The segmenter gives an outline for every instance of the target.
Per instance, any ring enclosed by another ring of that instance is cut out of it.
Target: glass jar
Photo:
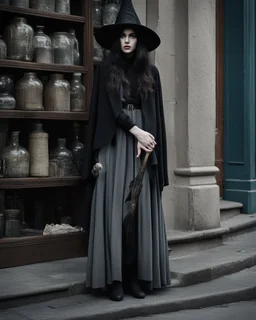
[[[58,13],[66,14],[70,14],[70,0],[56,0],[55,11]]]
[[[0,110],[10,110],[15,109],[16,105],[16,101],[13,95],[14,93],[14,84],[12,76],[8,75],[0,75]]]
[[[34,61],[40,63],[53,63],[53,51],[52,47],[51,40],[44,32],[44,26],[37,26],[37,30],[34,37]]]
[[[68,81],[64,79],[64,75],[62,74],[51,74],[50,79],[47,83],[45,87],[44,94],[44,100],[45,110],[50,111],[70,111],[70,85]]]
[[[37,78],[36,73],[32,72],[26,72],[23,77],[19,80],[17,81],[15,89],[16,95],[17,109],[23,110],[36,111],[44,110],[43,103],[43,86],[41,81]]]
[[[18,209],[6,209],[4,210],[5,226],[5,237],[19,237],[20,235],[20,210]]]
[[[103,49],[98,43],[94,37],[94,54],[93,59],[95,62],[99,62],[103,60],[104,53]]]
[[[54,55],[54,63],[59,64],[70,65],[74,65],[74,53],[73,44],[69,33],[65,32],[55,32],[52,37],[52,44]]]
[[[27,24],[27,20],[22,17],[15,17],[11,22],[6,28],[4,37],[6,41],[7,47],[7,59],[17,60],[32,61],[33,57],[33,46],[34,32],[32,27]]]
[[[85,111],[85,88],[81,82],[81,73],[74,73],[70,84],[70,107],[71,111],[77,112],[81,111]]]
[[[30,176],[37,177],[45,177],[49,176],[49,162],[48,139],[48,135],[47,133],[43,131],[42,123],[38,122],[36,122],[34,126],[34,130],[29,134],[29,146],[28,150],[30,155]]]
[[[103,4],[101,0],[94,0],[93,3],[93,25],[96,26],[101,26],[102,24],[102,14]]]
[[[81,174],[82,170],[82,164],[83,150],[84,146],[83,143],[81,143],[79,139],[80,127],[78,123],[74,123],[73,130],[73,140],[71,146],[71,150],[73,155],[75,167],[77,174]]]
[[[10,0],[10,5],[17,7],[25,8],[29,8],[29,0]]]
[[[70,29],[69,31],[71,40],[73,46],[74,62],[75,65],[79,65],[80,63],[80,58],[79,45],[78,41],[76,37],[75,31],[74,29]]]
[[[15,178],[28,177],[29,175],[29,165],[30,159],[28,151],[23,147],[19,145],[19,131],[11,132],[11,136],[9,145],[2,150],[2,155],[1,157],[3,161],[3,176],[9,178]]]
[[[120,7],[120,5],[118,0],[106,0],[106,1],[103,7],[102,18],[102,22],[103,26],[112,24],[116,24],[115,23]]]
[[[50,176],[64,177],[65,176],[72,176],[73,172],[73,156],[71,151],[66,148],[66,139],[64,138],[59,138],[57,143],[57,147],[53,150],[51,151],[50,156]]]
[[[6,59],[7,55],[7,46],[4,40],[3,39],[3,38],[0,34],[0,59]]]
[[[55,12],[55,0],[31,0],[31,8],[36,9],[42,11],[51,12]]]

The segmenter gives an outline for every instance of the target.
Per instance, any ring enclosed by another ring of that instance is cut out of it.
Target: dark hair
[[[153,87],[154,81],[153,77],[151,73],[147,48],[140,42],[138,37],[137,45],[133,56],[129,62],[128,61],[121,49],[120,41],[118,38],[113,45],[106,59],[106,63],[107,63],[110,69],[110,76],[108,84],[108,90],[120,92],[119,91],[122,84],[124,91],[124,96],[128,97],[130,93],[130,85],[128,80],[125,75],[125,69],[130,67],[132,65],[138,78],[138,92],[144,100],[146,98],[149,92],[154,92]]]

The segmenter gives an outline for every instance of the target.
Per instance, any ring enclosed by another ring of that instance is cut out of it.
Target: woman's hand
[[[140,157],[141,153],[142,149],[143,150],[149,153],[153,151],[153,148],[148,148],[144,147],[138,140],[137,147],[137,154],[136,156],[137,158]]]
[[[153,150],[156,144],[154,136],[148,132],[141,129],[136,126],[134,126],[134,127],[130,129],[130,131],[136,138],[140,143],[143,150],[150,152]],[[148,151],[149,150],[151,151]]]

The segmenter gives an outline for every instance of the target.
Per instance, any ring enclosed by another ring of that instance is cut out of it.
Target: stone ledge
[[[236,216],[225,221],[221,222],[221,227],[207,230],[197,231],[188,231],[168,230],[167,233],[168,244],[170,245],[175,244],[186,243],[201,240],[205,240],[224,236],[232,233],[238,231],[253,227],[256,227],[256,215],[240,214]]]
[[[220,210],[224,210],[241,209],[243,206],[243,204],[238,202],[229,201],[225,200],[220,200]]]
[[[242,235],[233,239],[229,239],[224,242],[222,246],[212,249],[199,252],[195,254],[190,254],[186,256],[176,258],[170,257],[170,264],[172,276],[178,280],[181,286],[188,286],[197,283],[210,281],[217,278],[240,271],[246,268],[250,268],[256,265],[256,246],[255,242],[256,236],[256,231]]]

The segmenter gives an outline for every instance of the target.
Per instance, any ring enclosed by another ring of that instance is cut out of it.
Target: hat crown
[[[141,25],[141,23],[135,10],[133,5],[132,0],[122,0],[122,2],[115,24],[130,24]]]

